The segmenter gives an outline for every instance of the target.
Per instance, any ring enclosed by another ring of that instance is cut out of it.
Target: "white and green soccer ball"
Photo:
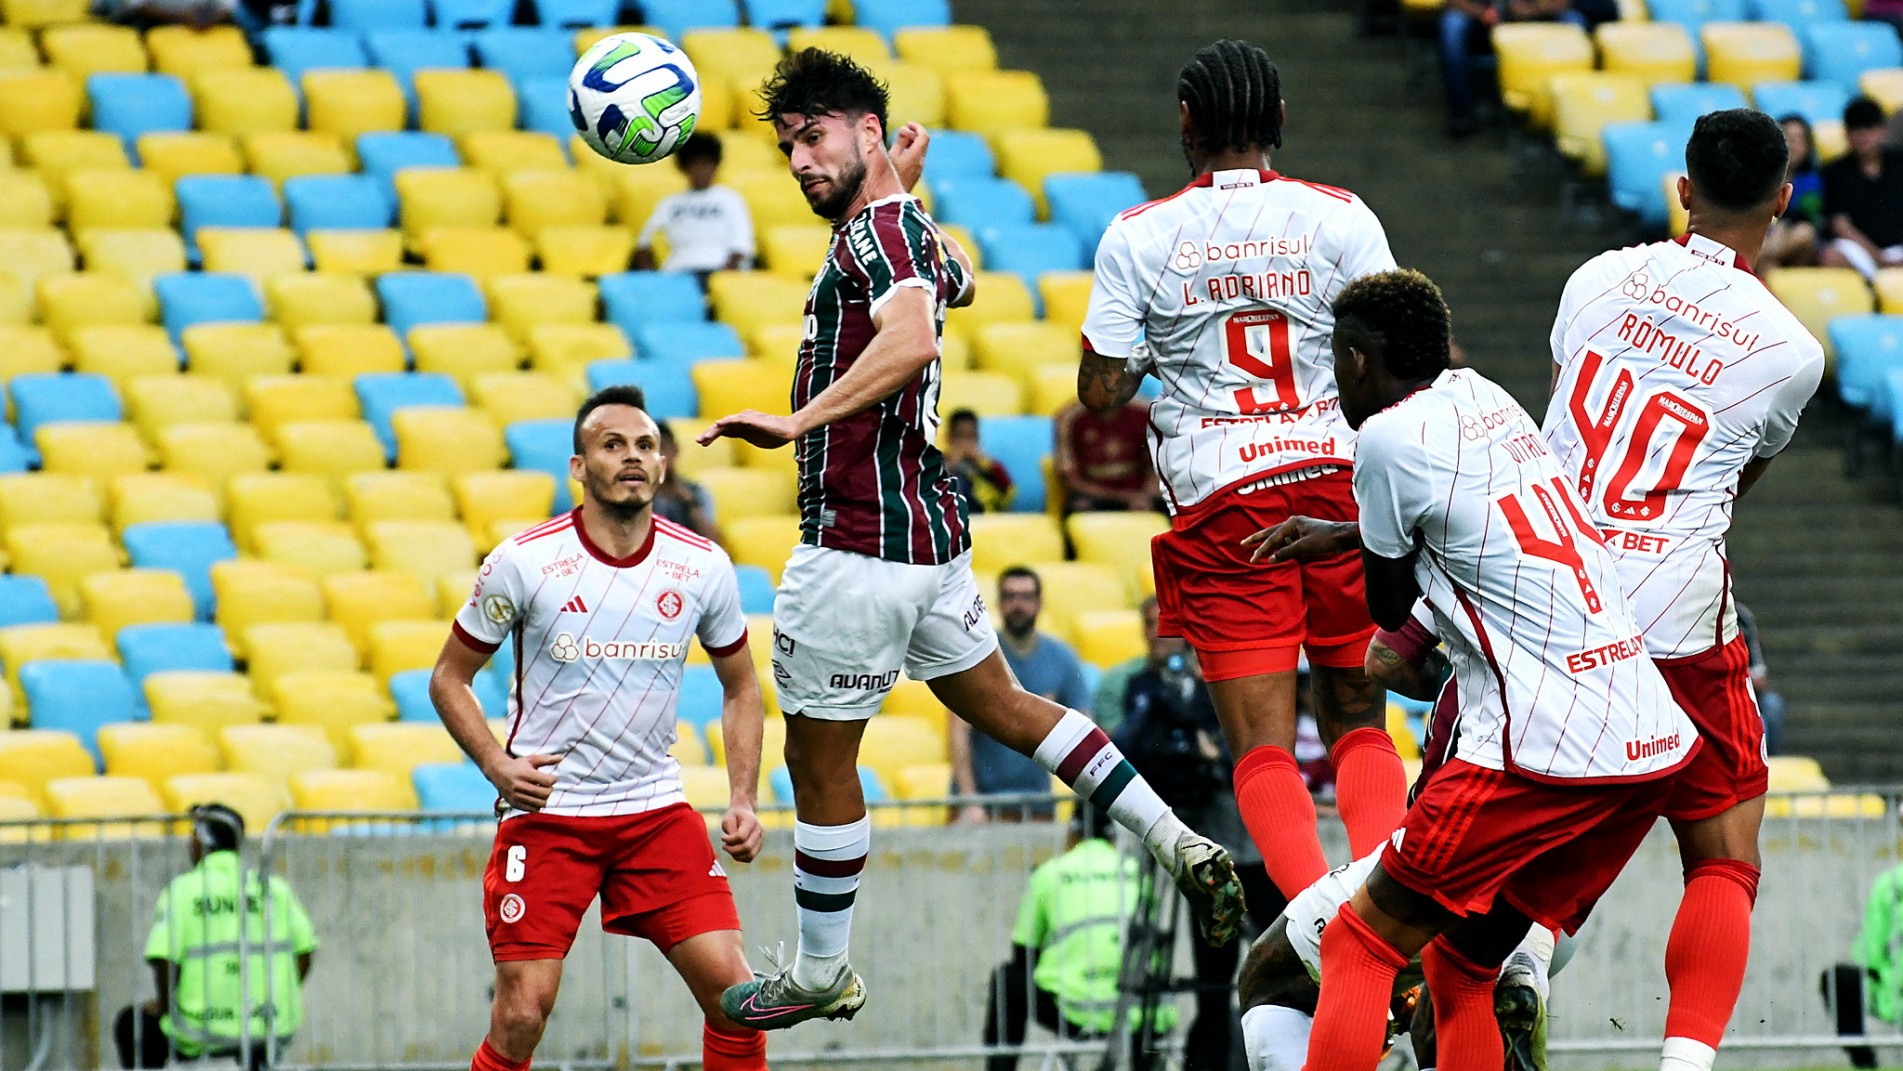
[[[568,103],[571,120],[585,142],[601,156],[626,164],[647,164],[665,158],[683,144],[696,127],[703,99],[697,72],[688,57],[669,41],[642,33],[618,33],[602,39],[580,56],[569,77]]]

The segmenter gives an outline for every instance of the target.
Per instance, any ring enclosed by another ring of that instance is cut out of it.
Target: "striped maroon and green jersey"
[[[936,358],[900,390],[857,414],[807,433],[798,442],[802,542],[911,564],[943,564],[969,547],[966,507],[936,445],[941,364]],[[936,328],[942,333],[945,311],[971,284],[966,272],[942,248],[935,225],[915,198],[903,194],[876,202],[836,226],[831,248],[806,300],[803,338],[791,396],[795,412],[847,372],[875,336],[874,314],[903,287],[922,287],[934,296]]]

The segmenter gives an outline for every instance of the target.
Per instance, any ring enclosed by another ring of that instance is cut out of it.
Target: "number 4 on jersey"
[[[1690,399],[1666,389],[1650,395],[1639,405],[1624,456],[1610,481],[1605,484],[1603,504],[1607,516],[1614,520],[1654,520],[1663,514],[1666,496],[1679,489],[1697,448],[1710,430],[1711,418]],[[1586,453],[1577,479],[1580,497],[1590,503],[1604,457],[1624,413],[1632,407],[1636,386],[1631,370],[1619,370],[1596,417],[1590,410],[1588,401],[1607,359],[1589,348],[1585,353],[1568,405],[1568,413],[1578,431]],[[1648,490],[1633,491],[1632,486],[1646,460],[1661,424],[1668,420],[1678,425],[1670,454],[1656,483]]]
[[[1496,502],[1524,554],[1552,562],[1573,572],[1589,612],[1595,614],[1602,611],[1603,603],[1577,549],[1575,530],[1592,542],[1603,545],[1603,539],[1580,514],[1558,478],[1553,478],[1550,488],[1536,484],[1530,489],[1556,534],[1557,539],[1548,539],[1538,533],[1517,495],[1504,495]]]

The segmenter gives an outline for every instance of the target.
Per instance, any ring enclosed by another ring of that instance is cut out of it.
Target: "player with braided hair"
[[[1269,169],[1285,120],[1279,73],[1262,48],[1226,39],[1199,50],[1178,77],[1182,148],[1195,179],[1176,195],[1131,209],[1111,224],[1098,250],[1079,376],[1079,399],[1093,411],[1108,412],[1129,402],[1146,372],[1158,376],[1164,389],[1151,409],[1152,450],[1174,522],[1152,545],[1162,632],[1183,637],[1196,649],[1236,765],[1234,783],[1240,811],[1280,891],[1292,898],[1327,873],[1312,800],[1294,759],[1297,657],[1304,647],[1313,672],[1315,709],[1334,764],[1339,806],[1356,857],[1373,850],[1393,831],[1406,805],[1402,764],[1383,728],[1383,695],[1362,669],[1373,626],[1363,602],[1360,564],[1352,553],[1304,562],[1270,560],[1251,546],[1261,533],[1295,515],[1351,520],[1354,434],[1341,420],[1332,375],[1333,298],[1352,280],[1396,266],[1378,219],[1360,199],[1345,190],[1289,179]]]

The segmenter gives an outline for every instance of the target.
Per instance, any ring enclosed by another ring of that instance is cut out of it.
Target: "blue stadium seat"
[[[1047,271],[1074,271],[1088,268],[1088,257],[1082,240],[1072,230],[1057,224],[1029,224],[1023,225],[987,226],[979,229],[977,237],[983,251],[983,261],[987,270],[1013,272],[1021,276],[1032,295],[1034,303],[1041,305],[1037,287],[1037,277]]]
[[[237,273],[182,272],[162,274],[154,277],[153,286],[160,303],[163,323],[174,343],[179,344],[182,329],[202,322],[261,322],[264,318],[264,308],[256,288],[248,277]]]
[[[275,228],[282,224],[282,207],[269,179],[252,175],[203,174],[182,176],[176,180],[175,189],[180,215],[180,229],[191,261],[197,262],[196,233],[201,226]]]
[[[371,64],[356,32],[298,26],[294,27],[272,27],[263,31],[262,38],[270,64],[283,70],[292,85],[301,93],[301,76],[307,70],[317,68],[362,68]]]
[[[379,178],[395,203],[394,173],[401,168],[418,166],[437,167],[459,167],[462,161],[449,137],[437,133],[402,131],[364,133],[357,137],[357,148],[361,172]]]
[[[1747,0],[1657,0],[1649,5],[1650,18],[1654,21],[1680,23],[1689,34],[1702,78],[1704,67],[1704,55],[1700,29],[1705,23],[1742,21],[1747,19]]]
[[[1028,192],[1011,180],[1000,178],[966,178],[939,180],[935,178],[931,188],[934,198],[934,216],[943,222],[965,226],[977,231],[981,227],[1034,223],[1036,215],[1035,205]]]
[[[681,364],[706,359],[745,357],[746,350],[735,330],[725,322],[677,322],[641,323],[627,330],[639,358]]]
[[[430,668],[403,671],[393,675],[390,682],[390,693],[397,707],[399,721],[437,723],[439,718],[429,694]],[[505,717],[507,713],[506,682],[499,676],[486,668],[478,672],[472,682],[472,688],[486,717],[493,719]]]
[[[514,644],[503,644],[491,657],[487,670],[497,683],[505,699],[516,668]],[[558,501],[567,493],[565,487],[558,492]],[[566,421],[554,421],[553,423],[570,424]],[[559,481],[565,485],[566,479]],[[572,509],[572,504],[564,508]],[[566,470],[564,461],[564,475]],[[502,716],[500,712],[495,716]]]
[[[415,108],[414,74],[418,69],[462,68],[470,66],[470,51],[460,34],[417,28],[375,30],[364,34],[366,50],[375,66],[390,70],[405,94],[413,117]]]
[[[411,775],[420,810],[428,812],[487,813],[492,811],[498,795],[494,787],[473,763],[427,763],[416,766]]]
[[[630,333],[642,324],[669,322],[702,322],[706,320],[705,300],[699,285],[691,274],[680,272],[641,271],[615,273],[599,277],[598,286],[605,313],[604,318]]]
[[[1755,20],[1780,22],[1788,26],[1799,41],[1804,41],[1806,27],[1821,23],[1846,21],[1849,16],[1844,0],[1750,0],[1751,18]]]
[[[510,686],[509,678],[497,670],[501,657],[500,648],[497,655],[483,670],[478,672],[472,682],[472,688],[487,718],[498,719],[506,717],[508,713],[508,694]],[[506,643],[502,646],[512,649],[512,645]]]
[[[992,178],[996,171],[995,159],[983,135],[971,132],[950,130],[934,130],[930,133],[927,166],[932,182],[949,179]]]
[[[573,455],[573,421],[563,418],[541,420],[519,421],[508,425],[504,430],[504,439],[510,455],[510,466],[516,469],[549,472],[557,483],[553,511],[559,512],[574,508],[568,485],[569,460]],[[514,656],[510,645],[505,643],[495,656],[497,662]]]
[[[9,425],[0,425],[0,474],[22,472],[26,471],[37,462],[37,451],[29,449],[23,442],[20,435],[15,428]]]
[[[678,41],[683,33],[695,29],[715,29],[736,27],[741,23],[737,0],[640,0],[646,24],[659,27],[671,41]]]
[[[31,373],[15,376],[10,384],[15,412],[15,425],[25,442],[32,443],[37,427],[49,423],[67,421],[117,421],[122,419],[122,405],[110,379],[103,375],[91,373]]]
[[[1603,135],[1608,161],[1608,182],[1612,200],[1618,207],[1638,215],[1643,226],[1653,233],[1662,233],[1668,221],[1662,182],[1667,173],[1685,170],[1686,129],[1682,126],[1663,122],[1611,123],[1604,128]]]
[[[285,180],[282,189],[291,227],[302,239],[310,229],[381,229],[390,227],[394,218],[394,204],[384,183],[373,177],[357,174],[316,174],[295,176]]]
[[[181,80],[173,76],[161,74],[95,73],[85,80],[95,129],[119,135],[136,159],[136,138],[148,132],[182,131],[191,129],[193,120],[192,103]]]
[[[1853,95],[1859,93],[1858,80],[1866,70],[1903,67],[1903,45],[1896,28],[1884,22],[1866,21],[1815,24],[1808,28],[1805,53],[1810,78],[1837,82]]]
[[[38,576],[20,575],[0,575],[0,628],[24,624],[52,623],[58,621],[58,609],[51,597],[46,582]]]
[[[147,676],[156,672],[183,670],[218,672],[233,672],[236,665],[219,626],[207,623],[156,623],[126,626],[119,631],[117,642],[125,675],[132,685],[139,706],[144,712],[143,684]]]
[[[384,273],[376,281],[376,290],[384,311],[384,320],[401,339],[407,339],[409,330],[419,324],[445,322],[481,322],[487,319],[486,302],[473,279],[465,274],[413,271]]]
[[[677,717],[683,726],[691,727],[694,732],[700,733],[708,723],[720,719],[725,692],[712,665],[692,664],[683,667],[677,702]]]
[[[1800,115],[1813,125],[1824,121],[1841,119],[1844,106],[1850,101],[1850,93],[1835,81],[1802,81],[1758,82],[1751,88],[1756,109],[1777,118],[1792,114]]]
[[[471,37],[482,67],[503,71],[514,84],[535,78],[566,78],[576,59],[571,35],[563,30],[520,27],[497,27],[476,32]],[[560,99],[566,100],[565,92]]]
[[[750,565],[734,566],[743,612],[749,614],[772,614],[775,596],[775,588],[770,574],[762,567]]]
[[[1893,446],[1903,445],[1903,368],[1892,368],[1885,374],[1883,390],[1885,417]]]
[[[1042,459],[1053,451],[1054,443],[1053,420],[1044,416],[981,417],[980,440],[986,452],[1001,463],[1011,475],[1016,490],[1011,503],[1011,511],[1040,513],[1045,509],[1046,489],[1042,471]]]
[[[95,734],[101,725],[135,720],[141,711],[132,686],[117,664],[108,660],[74,659],[53,659],[26,663],[17,669],[33,728],[61,730],[75,733],[97,763],[101,762]]]
[[[148,522],[127,526],[121,538],[132,565],[138,568],[168,569],[180,573],[193,598],[197,619],[210,622],[215,608],[215,598],[208,570],[214,562],[236,559],[237,551],[225,526],[215,522]]]
[[[1903,315],[1868,314],[1840,317],[1831,321],[1828,329],[1835,356],[1835,375],[1839,394],[1846,405],[1859,410],[1872,410],[1889,370],[1903,367]]]
[[[824,24],[828,0],[745,0],[748,25],[769,31],[783,48],[786,44],[788,30],[795,27],[812,27]]]
[[[870,766],[860,765],[857,769],[864,799],[868,804],[887,802],[890,798],[885,785],[876,772]],[[768,776],[769,785],[775,802],[789,804],[793,803],[793,784],[788,766],[781,765],[773,767]]]
[[[1148,198],[1140,180],[1135,174],[1127,172],[1080,172],[1076,173],[1055,173],[1046,177],[1044,184],[1052,222],[1065,226],[1082,241],[1087,255],[1093,256],[1105,230],[1123,211],[1145,202]]]
[[[334,28],[358,31],[398,28],[420,28],[426,25],[428,12],[424,0],[328,0],[330,23]],[[315,20],[316,0],[299,0],[299,22],[307,26]]]
[[[522,129],[545,133],[557,138],[567,152],[567,140],[576,132],[567,104],[567,77],[563,75],[555,77],[537,77],[517,80],[515,84],[520,107]]]
[[[558,26],[570,28],[615,25],[620,7],[620,0],[534,0],[539,24],[546,26]]]
[[[462,407],[465,403],[464,397],[454,378],[444,373],[422,372],[398,372],[394,373],[362,373],[354,378],[354,388],[359,400],[364,420],[371,424],[391,460],[396,457],[396,443],[391,417],[397,410],[414,407]]]
[[[514,0],[430,0],[434,17],[434,24],[438,30],[464,30],[508,23],[514,7]]]
[[[878,31],[890,42],[895,32],[902,28],[916,26],[942,26],[951,24],[952,18],[949,0],[855,0],[854,8],[855,24]]]
[[[1750,107],[1741,89],[1727,83],[1660,83],[1652,87],[1650,94],[1656,121],[1681,126],[1688,130],[1699,116],[1713,111]]]
[[[609,359],[592,362],[588,367],[587,376],[591,391],[615,385],[641,386],[645,393],[649,413],[657,419],[696,416],[698,408],[697,394],[691,379],[691,360],[681,361]]]

